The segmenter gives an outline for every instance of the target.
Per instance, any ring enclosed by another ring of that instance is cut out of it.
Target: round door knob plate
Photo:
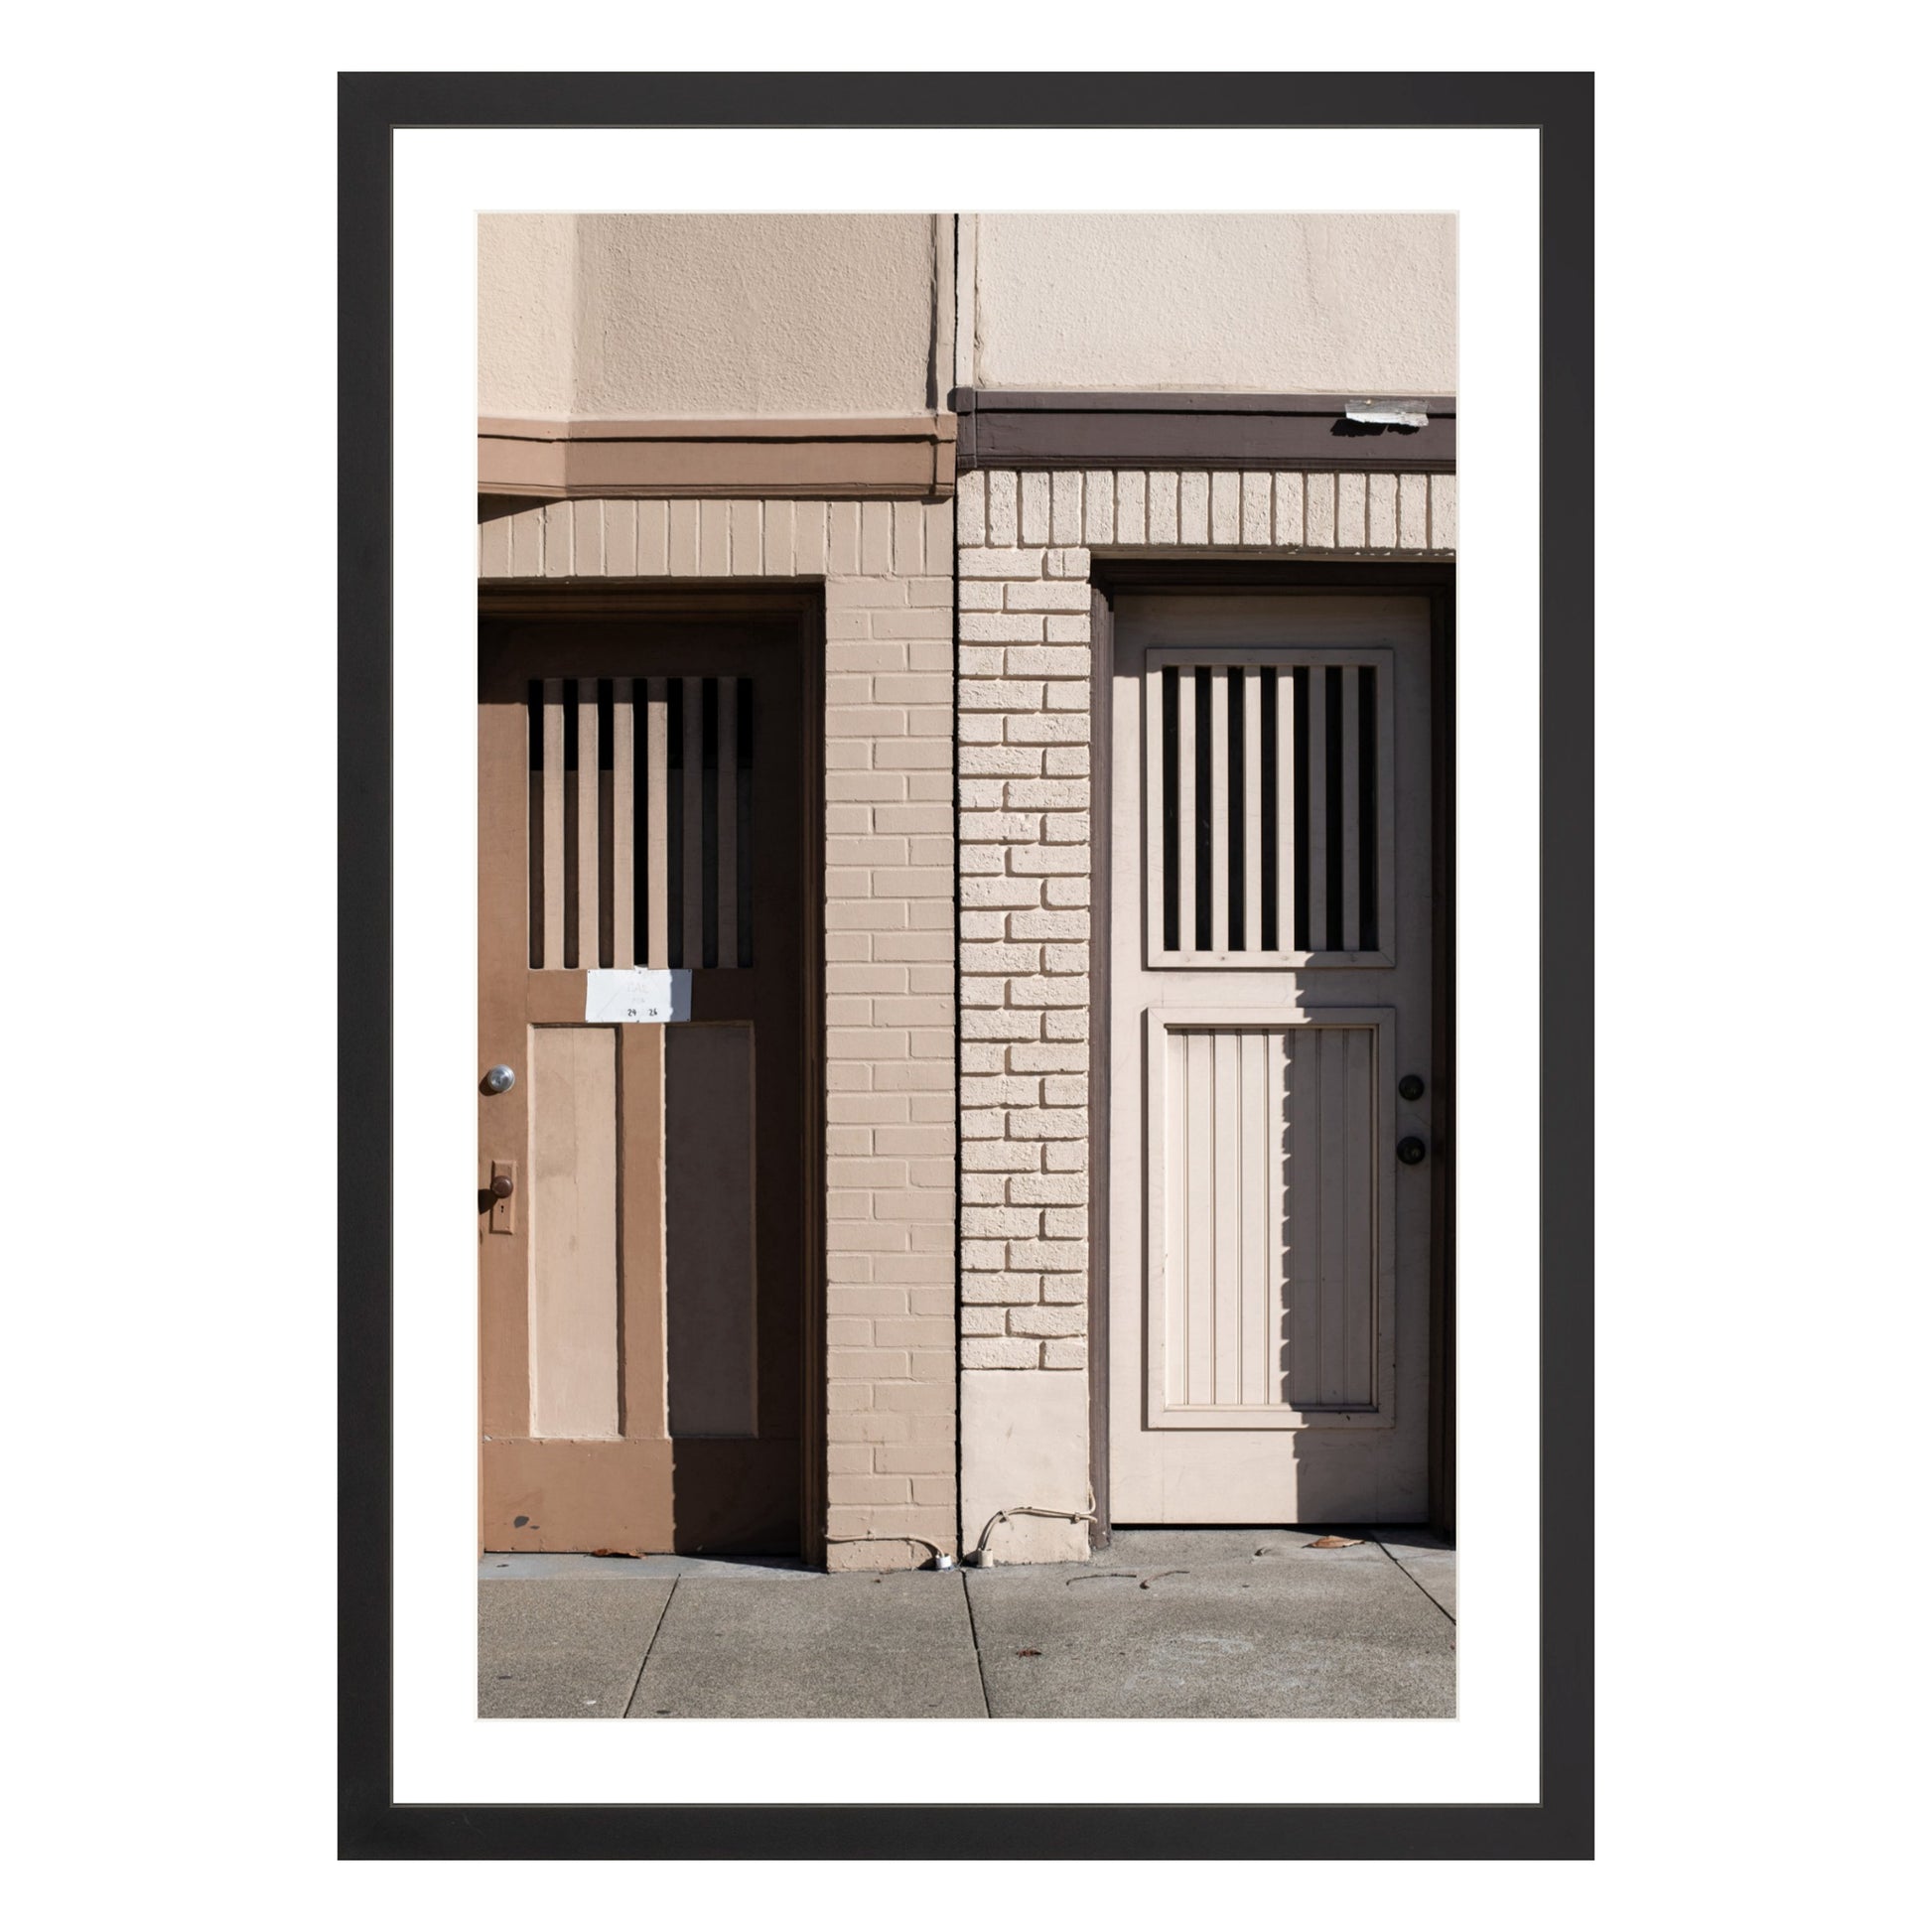
[[[1405,1165],[1414,1166],[1421,1164],[1426,1159],[1427,1151],[1425,1143],[1419,1137],[1409,1136],[1404,1138],[1398,1143],[1397,1154],[1398,1160]]]
[[[499,1064],[489,1068],[483,1076],[481,1085],[483,1092],[489,1095],[499,1095],[514,1087],[516,1077],[513,1069],[506,1065]]]
[[[508,1199],[514,1192],[514,1181],[508,1174],[497,1174],[490,1180],[489,1192],[496,1199]]]
[[[1403,1100],[1412,1103],[1422,1098],[1426,1090],[1425,1083],[1421,1075],[1412,1073],[1401,1077],[1398,1083],[1398,1093]]]

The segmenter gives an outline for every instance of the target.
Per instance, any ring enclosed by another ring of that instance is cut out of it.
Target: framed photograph
[[[351,1859],[1588,1859],[1591,1855],[1592,78],[1556,74],[344,74],[341,78],[342,1472],[342,1856]]]

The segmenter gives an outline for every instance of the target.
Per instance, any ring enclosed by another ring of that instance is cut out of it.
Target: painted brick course
[[[826,1308],[829,1564],[834,1569],[900,1568],[927,1560],[919,1539],[956,1551],[956,1089],[953,594],[953,516],[950,502],[709,500],[573,500],[527,509],[480,526],[480,573],[484,580],[712,578],[822,579],[826,606]]]
[[[1443,550],[1454,545],[1454,478],[1377,475],[990,471],[963,476],[957,496],[959,613],[961,994],[966,1051],[960,1093],[962,1143],[1000,1143],[1005,1195],[976,1194],[964,1221],[967,1244],[962,1294],[972,1304],[993,1281],[1010,1310],[1006,1347],[975,1343],[967,1366],[1081,1369],[1085,1358],[1062,1348],[1049,1357],[1043,1338],[1084,1334],[1083,1311],[1056,1306],[1050,1328],[1009,1295],[1018,1269],[1048,1264],[1085,1271],[1084,1230],[1046,1228],[1038,1183],[1046,1177],[1049,1148],[1085,1190],[1087,1044],[1086,1033],[1091,856],[1089,576],[1093,546],[1185,545],[1241,551]],[[1048,1020],[1077,1018],[1080,1026],[1049,1031]]]

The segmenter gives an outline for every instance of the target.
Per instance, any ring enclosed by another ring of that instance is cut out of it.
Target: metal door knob
[[[499,1095],[513,1087],[516,1077],[513,1069],[506,1065],[498,1064],[489,1068],[483,1076],[481,1085],[483,1092],[489,1095]]]
[[[1411,1073],[1403,1076],[1398,1083],[1398,1093],[1403,1100],[1413,1103],[1423,1097],[1426,1090],[1424,1079],[1419,1075]]]
[[[514,1180],[509,1174],[499,1173],[492,1177],[488,1191],[495,1199],[508,1199],[514,1192]]]
[[[1414,1136],[1408,1136],[1401,1140],[1396,1151],[1398,1160],[1405,1165],[1412,1166],[1421,1164],[1426,1159],[1427,1147],[1423,1140]]]

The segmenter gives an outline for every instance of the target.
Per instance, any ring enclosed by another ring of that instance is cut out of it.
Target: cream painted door
[[[1120,597],[1114,648],[1109,1427],[1112,1519],[1119,1523],[1402,1522],[1426,1517],[1431,1063],[1430,608],[1425,597],[1218,593]]]

